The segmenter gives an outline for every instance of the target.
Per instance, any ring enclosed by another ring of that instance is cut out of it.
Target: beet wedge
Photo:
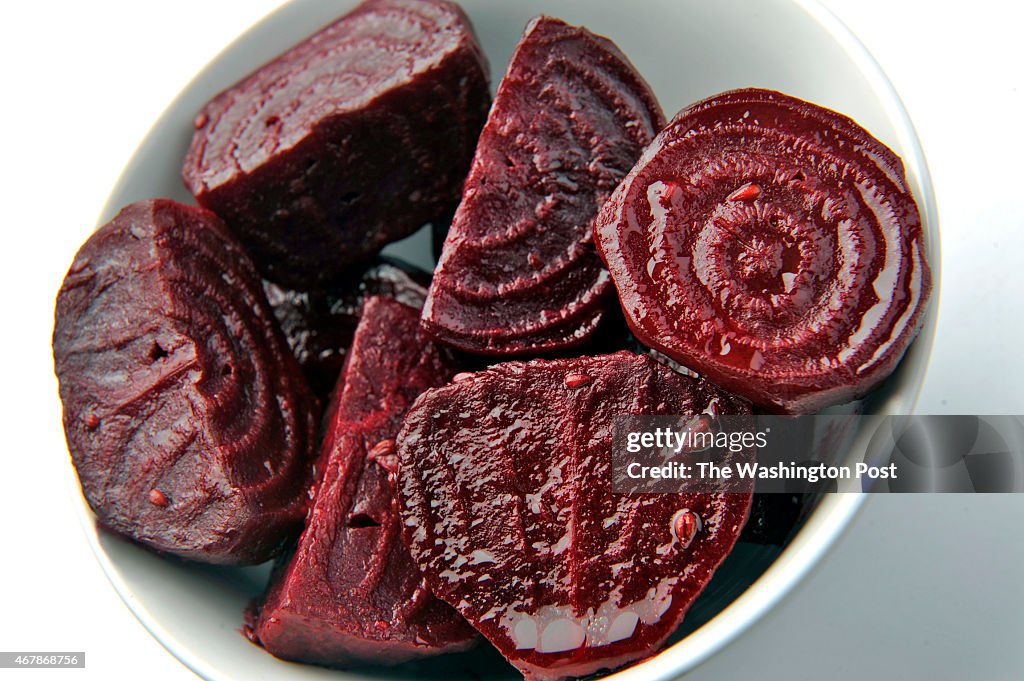
[[[865,395],[894,370],[923,323],[931,282],[920,216],[899,157],[851,119],[813,104],[770,90],[748,89],[724,93],[685,108],[656,139],[604,207],[595,225],[595,241],[610,271],[631,328],[641,341],[768,411],[809,413]]]
[[[593,336],[612,299],[610,279],[592,245],[592,223],[596,213],[664,123],[663,113],[649,87],[613,42],[553,18],[540,17],[529,23],[500,85],[479,142],[463,195],[446,239],[424,311],[424,325],[437,340],[469,352],[500,356],[533,354],[578,346]]]
[[[393,442],[405,411],[422,391],[448,382],[453,370],[444,356],[418,328],[419,309],[382,297],[369,297],[326,421],[327,432],[317,467],[319,476],[307,525],[293,554],[277,568],[255,627],[255,638],[271,653],[281,658],[332,666],[356,663],[391,664],[471,647],[476,633],[455,610],[431,595],[400,537],[393,477],[398,465]]]
[[[476,374],[459,374],[452,385],[424,393],[408,413],[398,439],[403,536],[434,594],[452,604],[530,680],[552,681],[616,668],[655,653],[734,545],[748,515],[752,494],[617,494],[612,492],[612,417],[620,414],[749,413],[749,405],[703,382],[673,372],[648,357],[622,352],[605,356],[503,363]]]
[[[58,294],[53,349],[69,449],[88,503],[104,526],[158,551],[210,563],[259,563],[271,557],[301,530],[316,445],[318,406],[274,321],[253,264],[220,220],[207,210],[166,200],[149,200],[130,205],[90,237],[77,254]]]
[[[197,115],[195,133],[182,170],[182,178],[199,203],[219,214],[247,247],[264,277],[292,288],[303,289],[344,278],[351,264],[377,253],[385,244],[409,235],[425,223],[455,208],[490,101],[487,63],[467,17],[454,3],[438,0],[367,0],[343,17],[297,45],[212,99]]]

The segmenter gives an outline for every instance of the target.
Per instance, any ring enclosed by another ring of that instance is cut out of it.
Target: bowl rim
[[[833,547],[866,501],[866,493],[834,493],[825,495],[804,524],[779,555],[745,592],[692,633],[646,660],[603,677],[611,681],[669,681],[696,667],[737,639],[792,591]],[[940,238],[936,199],[925,155],[907,110],[887,75],[865,46],[839,18],[817,0],[790,0],[836,41],[879,96],[878,100],[892,123],[902,158],[922,215],[933,288],[923,326],[903,362],[900,371],[917,377],[902,387],[903,397],[886,399],[886,403],[897,402],[907,414],[916,409],[929,368],[937,324],[940,290]],[[183,665],[202,678],[214,681],[232,681],[183,643],[159,621],[135,593],[117,564],[101,545],[100,532],[72,467],[66,468],[72,503],[88,543],[109,582],[134,616],[153,637]],[[176,112],[185,93],[191,91],[213,65],[261,28],[293,12],[304,0],[291,0],[274,9],[225,46],[170,102],[134,150],[102,209],[98,226],[120,207],[113,204],[132,174],[133,166],[149,136]],[[867,447],[864,436],[854,443],[853,448]]]

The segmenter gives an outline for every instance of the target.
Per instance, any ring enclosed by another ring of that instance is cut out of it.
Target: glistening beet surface
[[[265,280],[264,290],[288,343],[303,369],[311,388],[325,404],[339,376],[359,320],[365,298],[376,295],[385,296],[420,309],[425,299],[430,276],[396,259],[380,258],[373,262],[354,280],[306,291],[291,290]]]
[[[370,0],[262,67],[209,102],[197,116],[195,133],[181,175],[198,202],[220,215],[243,242],[265,277],[299,290],[343,278],[351,265],[455,207],[490,103],[486,60],[466,16],[456,5],[440,0]]]
[[[254,563],[264,561],[301,530],[316,442],[316,402],[275,323],[253,265],[219,219],[207,210],[164,200],[133,203],[90,237],[78,252],[58,295],[53,346],[68,445],[85,497],[103,525],[159,551],[212,563]]]
[[[752,494],[616,494],[611,491],[612,418],[624,414],[750,413],[748,404],[706,383],[676,373],[647,357],[622,352],[605,356],[499,364],[481,373],[457,375],[451,385],[424,393],[408,413],[398,439],[403,535],[434,593],[454,606],[530,679],[549,680],[580,676],[620,666],[655,653],[734,545],[748,515]]]
[[[479,141],[463,196],[447,236],[424,311],[424,325],[437,339],[469,352],[497,355],[527,354],[578,346],[593,335],[612,300],[612,286],[592,243],[592,222],[598,210],[663,125],[664,117],[648,85],[611,41],[553,18],[541,17],[529,23],[497,91],[495,101]]]
[[[312,509],[295,551],[274,575],[254,633],[265,649],[282,658],[328,665],[359,663],[391,664],[470,647],[477,634],[454,609],[432,596],[400,539],[394,475],[398,466],[394,442],[403,416],[421,391],[447,383],[453,372],[449,359],[419,329],[419,310],[385,297],[369,297],[367,301],[326,422],[327,431],[317,468],[319,477]]]
[[[630,326],[641,340],[714,382],[770,410],[803,414],[863,396],[893,371],[922,324],[931,285],[920,218],[899,157],[849,118],[793,97],[766,90],[750,89],[725,93],[685,108],[659,135],[602,210],[595,226],[595,241],[611,273]]]

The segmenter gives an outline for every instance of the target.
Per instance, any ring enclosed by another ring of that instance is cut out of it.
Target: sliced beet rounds
[[[490,100],[486,60],[465,14],[453,3],[437,0],[369,0],[211,100],[196,117],[196,130],[181,173],[186,185],[200,203],[220,215],[243,242],[265,277],[299,290],[343,278],[350,264],[378,252],[385,244],[405,236],[456,206]]]
[[[311,387],[325,404],[336,383],[357,326],[365,298],[376,295],[385,296],[420,309],[425,299],[430,276],[400,261],[389,258],[378,258],[354,280],[306,291],[292,290],[265,280],[264,287],[268,299],[288,343],[303,369]]]
[[[605,206],[595,225],[595,240],[614,281],[630,325],[640,340],[720,385],[773,412],[808,413],[864,395],[893,371],[919,329],[932,285],[920,218],[899,157],[847,117],[772,90],[747,89],[725,93],[685,108],[656,139]]]
[[[301,530],[315,449],[318,407],[275,323],[254,266],[220,220],[209,211],[163,199],[133,203],[90,237],[78,252],[58,294],[53,347],[68,446],[87,501],[103,525],[159,551],[211,563],[256,563],[265,560]]]
[[[419,309],[382,297],[370,297],[366,304],[326,422],[327,431],[317,468],[319,476],[310,516],[295,550],[275,574],[255,628],[255,636],[266,649],[280,658],[334,666],[360,662],[388,664],[469,648],[476,633],[454,609],[431,595],[400,538],[394,476],[397,466],[394,441],[404,414],[421,391],[447,383],[453,372],[450,362],[419,328]]]
[[[494,355],[531,354],[578,346],[594,334],[611,300],[611,284],[592,243],[592,222],[598,210],[663,125],[664,117],[647,84],[613,42],[553,18],[541,17],[531,21],[514,53],[479,141],[464,193],[445,243],[424,310],[424,325],[438,340],[466,351]]]
[[[617,494],[612,491],[612,417],[622,414],[749,413],[749,405],[706,383],[676,373],[645,356],[622,352],[605,356],[503,363],[476,374],[459,374],[451,385],[424,393],[408,413],[398,439],[403,535],[434,593],[454,606],[531,680],[555,680],[615,668],[655,653],[734,545],[748,515],[752,494]]]

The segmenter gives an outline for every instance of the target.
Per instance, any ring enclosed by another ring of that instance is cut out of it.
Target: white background
[[[0,650],[87,650],[86,670],[0,672],[1,678],[195,679],[145,632],[119,600],[91,556],[73,513],[49,346],[54,296],[73,254],[89,232],[124,163],[173,95],[222,47],[278,4],[277,0],[145,2],[105,0],[101,2],[4,3],[0,9],[2,230],[3,362],[0,498],[3,538],[0,574]],[[920,413],[1024,413],[1024,304],[1024,94],[1024,53],[1019,35],[1021,12],[995,0],[962,3],[897,0],[824,0],[864,42],[888,73],[914,120],[930,164],[938,200],[943,258],[939,328]],[[832,679],[1016,680],[1024,678],[1024,538],[1020,529],[1024,497],[895,496],[873,498],[837,547],[794,595],[734,644],[686,678],[701,681],[751,675],[768,680]]]

